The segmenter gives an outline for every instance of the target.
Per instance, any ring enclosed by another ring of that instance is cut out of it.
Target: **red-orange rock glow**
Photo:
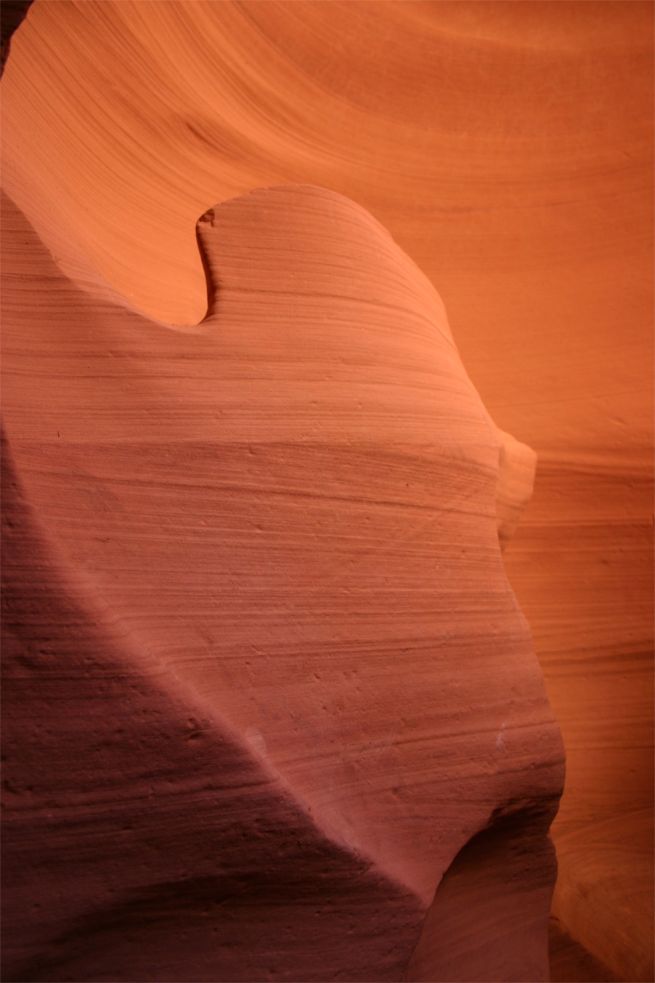
[[[647,4],[48,3],[37,0],[13,38],[4,76],[3,314],[5,738],[5,977],[18,980],[547,980],[547,926],[556,871],[549,832],[563,782],[562,728],[568,763],[567,789],[554,832],[560,867],[553,909],[563,929],[619,980],[652,978],[648,908],[651,885],[650,589],[648,521],[650,417],[648,264],[650,8]]]

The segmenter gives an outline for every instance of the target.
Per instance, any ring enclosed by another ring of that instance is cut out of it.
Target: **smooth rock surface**
[[[498,425],[537,449],[540,463],[534,499],[505,559],[512,582],[529,620],[567,747],[567,789],[555,828],[561,870],[554,906],[563,926],[623,980],[652,979],[652,819],[652,334],[652,6],[647,3],[219,3],[42,3],[38,0],[14,36],[3,84],[4,184],[64,269],[97,285],[106,282],[148,314],[179,324],[196,324],[205,309],[205,286],[193,236],[195,219],[211,203],[260,185],[310,181],[339,190],[369,208],[440,289],[470,376]]]
[[[208,211],[197,223],[211,300],[207,316],[192,333],[154,322],[62,276],[18,211],[8,201],[4,218],[4,412],[17,478],[8,483],[9,559],[5,572],[10,655],[7,670],[8,889],[14,921],[5,949],[9,974],[20,979],[372,979],[547,980],[547,925],[556,865],[547,834],[562,787],[562,748],[528,633],[502,567],[496,501],[520,498],[530,455],[497,431],[463,370],[437,293],[365,210],[334,193],[306,186],[254,192]],[[517,478],[498,479],[519,455]]]

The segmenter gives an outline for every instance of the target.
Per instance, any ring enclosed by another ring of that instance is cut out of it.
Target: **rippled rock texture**
[[[555,830],[560,869],[554,907],[565,930],[623,980],[650,979],[650,838],[649,293],[650,6],[638,4],[37,3],[13,38],[4,77],[4,260],[5,577],[6,977],[25,980],[330,979],[538,980],[547,978],[546,925],[555,870],[547,833],[561,787],[562,749],[530,640],[499,557],[532,485],[533,454],[490,421],[536,448],[540,462],[534,499],[506,557],[511,580],[530,622],[568,752],[567,791]],[[463,369],[438,295],[400,246],[439,287],[472,381]]]

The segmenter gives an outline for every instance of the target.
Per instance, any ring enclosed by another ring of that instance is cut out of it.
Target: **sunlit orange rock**
[[[567,791],[555,829],[560,868],[554,908],[562,926],[623,980],[652,979],[652,833],[651,290],[652,9],[649,4],[37,3],[13,38],[3,82],[3,181],[19,213],[4,222],[6,287],[4,413],[17,485],[7,482],[6,621],[22,654],[7,661],[8,848],[24,893],[13,905],[8,960],[34,979],[108,972],[166,975],[178,970],[147,960],[169,954],[210,979],[217,963],[201,919],[226,938],[227,899],[216,906],[216,877],[235,888],[262,866],[253,847],[232,850],[228,825],[219,828],[237,873],[207,862],[219,815],[233,815],[222,788],[211,785],[218,767],[272,782],[253,812],[277,817],[265,853],[281,831],[298,829],[303,865],[283,847],[278,872],[302,866],[314,886],[319,868],[334,872],[319,933],[299,926],[296,903],[267,909],[270,935],[241,907],[238,936],[255,952],[249,966],[222,948],[223,972],[262,973],[259,957],[279,937],[290,960],[290,924],[318,941],[294,972],[398,972],[410,957],[414,978],[482,972],[467,938],[490,938],[489,904],[513,842],[529,836],[536,869],[519,873],[539,911],[530,937],[525,910],[518,925],[523,941],[542,936],[551,872],[543,852],[548,815],[532,816],[529,796],[507,815],[496,788],[476,818],[447,849],[429,838],[391,820],[398,810],[429,826],[436,791],[379,805],[392,746],[381,739],[360,771],[333,750],[350,745],[338,728],[356,717],[360,728],[379,710],[352,681],[320,681],[336,702],[312,707],[319,680],[297,678],[277,720],[265,712],[292,667],[246,637],[269,612],[247,621],[243,579],[261,577],[263,596],[282,605],[266,643],[293,642],[293,666],[312,641],[306,622],[324,617],[334,635],[320,652],[351,637],[333,618],[371,576],[386,604],[374,610],[421,645],[427,628],[428,588],[417,587],[429,544],[448,543],[441,523],[403,541],[411,516],[379,512],[373,541],[402,554],[383,569],[355,538],[342,551],[343,580],[319,587],[326,539],[339,543],[338,511],[318,527],[322,502],[382,483],[395,507],[435,494],[426,477],[442,461],[462,495],[452,459],[497,467],[494,495],[485,499],[485,534],[503,584],[493,523],[504,546],[532,483],[533,454],[492,428],[478,445],[442,388],[444,424],[425,438],[431,390],[407,381],[432,366],[474,394],[458,359],[429,327],[447,329],[431,290],[373,220],[337,196],[337,214],[356,214],[378,244],[360,278],[373,277],[372,317],[381,319],[380,296],[401,290],[401,312],[430,311],[410,327],[387,309],[388,336],[360,315],[349,323],[349,354],[331,383],[319,373],[348,326],[320,325],[313,315],[336,301],[322,286],[282,317],[280,295],[304,297],[297,281],[255,301],[248,272],[229,249],[222,265],[220,225],[232,223],[256,261],[280,269],[278,230],[256,249],[246,199],[220,207],[203,227],[218,305],[201,327],[206,289],[194,235],[195,221],[209,204],[253,189],[295,183],[328,186],[367,207],[440,289],[468,372],[497,425],[537,449],[540,463],[535,496],[507,558],[507,569],[530,623],[567,749]],[[305,732],[303,756],[283,751],[289,714],[302,726],[313,710],[312,729],[340,720],[327,750]],[[210,659],[235,627],[256,648],[246,675],[237,655],[222,659],[220,688]],[[284,556],[271,550],[284,497],[295,498],[299,539]],[[414,670],[397,690],[395,724],[420,725],[401,711],[412,696],[424,707],[431,695]],[[236,495],[245,469],[258,494],[272,496],[268,519],[251,520],[257,493]],[[511,967],[489,950],[488,972],[521,973],[522,942],[513,939]],[[404,587],[416,597],[403,619],[385,600]],[[221,467],[229,474],[214,512],[199,486],[213,487]],[[455,553],[424,577],[443,578],[466,561]],[[219,566],[235,541],[254,564]],[[354,430],[344,458],[331,457],[347,419]],[[182,750],[163,752],[163,742],[181,729],[191,738]],[[256,348],[270,374],[243,376]],[[354,943],[334,914],[351,906]],[[266,450],[246,438],[266,418]],[[384,637],[365,609],[357,630]],[[387,248],[406,274],[384,275]],[[210,735],[222,743],[200,761],[197,752]],[[454,856],[428,915],[430,889]],[[95,742],[80,738],[91,716],[98,723]],[[279,978],[284,963],[271,960],[262,972]],[[497,916],[514,922],[514,896]],[[138,799],[150,768],[153,797]],[[263,332],[266,316],[290,333]],[[125,777],[98,792],[102,774]],[[362,904],[341,892],[361,884]],[[470,499],[481,522],[482,488]],[[524,668],[529,664],[527,641],[516,649]],[[296,881],[276,898],[304,894]],[[385,910],[385,931],[368,915]],[[311,454],[311,493],[302,484]],[[202,635],[205,617],[222,631]],[[380,442],[356,458],[373,433]],[[420,752],[408,743],[401,764]],[[362,303],[342,291],[338,304]]]
[[[436,898],[409,972],[415,979],[547,979],[547,918],[556,868],[547,833],[562,786],[562,748],[526,629],[500,562],[496,489],[509,515],[532,473],[513,466],[517,447],[498,433],[461,366],[440,301],[431,286],[370,215],[343,197],[310,186],[260,191],[213,208],[197,224],[211,298],[207,317],[191,332],[152,321],[63,277],[15,208],[6,211],[5,418],[16,469],[15,504],[9,503],[8,632],[16,652],[8,667],[9,851],[19,889],[7,951],[15,978],[216,979],[401,979],[435,893]],[[482,832],[487,875],[466,861],[469,840]]]

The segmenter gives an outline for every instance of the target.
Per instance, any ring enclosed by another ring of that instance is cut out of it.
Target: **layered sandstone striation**
[[[560,861],[554,908],[563,927],[621,980],[652,979],[652,647],[650,289],[652,7],[639,3],[37,3],[13,38],[3,80],[3,181],[13,203],[3,225],[6,312],[3,409],[16,479],[8,480],[7,623],[17,638],[8,667],[8,822],[22,887],[7,957],[24,978],[84,978],[90,971],[176,973],[172,966],[145,967],[149,952],[197,951],[198,923],[234,919],[258,957],[279,936],[284,957],[263,972],[281,975],[292,947],[289,934],[324,869],[340,874],[317,903],[315,922],[295,924],[305,940],[325,921],[320,951],[349,950],[351,972],[397,973],[410,957],[414,975],[481,972],[472,955],[455,970],[430,927],[461,913],[451,939],[495,923],[484,897],[499,899],[494,877],[522,836],[543,844],[549,813],[533,814],[542,792],[532,786],[505,818],[502,758],[467,744],[439,754],[422,793],[415,762],[436,736],[457,731],[441,715],[457,706],[505,744],[493,707],[480,705],[483,615],[469,612],[463,597],[484,579],[506,618],[511,605],[491,525],[505,546],[532,481],[532,453],[492,428],[451,346],[440,302],[380,227],[352,204],[305,186],[323,184],[367,206],[440,289],[471,379],[497,424],[537,450],[540,463],[534,498],[505,562],[530,626],[567,748],[567,791],[553,831]],[[208,844],[232,843],[227,816],[248,813],[229,772],[263,787],[251,814],[275,816],[261,851],[292,856],[279,831],[295,829],[307,880],[284,888],[280,932],[259,933],[260,914],[225,899],[267,894],[254,875],[263,853],[231,847],[228,865]],[[444,627],[447,609],[468,624],[462,674],[438,696],[419,684],[433,657],[416,649]],[[366,685],[338,676],[371,655],[392,623],[409,673],[407,691],[396,647]],[[210,316],[193,227],[208,205],[257,188],[292,183],[306,187],[218,206],[199,226],[209,278]],[[456,782],[433,829],[438,784],[467,760],[476,804],[460,822],[466,794]],[[465,507],[485,528],[466,553],[426,554],[460,537]],[[523,876],[532,886],[538,937],[550,874],[546,857]],[[385,701],[372,698],[394,681],[396,713],[387,733],[366,730]],[[308,210],[318,227],[282,270],[281,228],[292,244]],[[429,527],[436,487],[455,488],[454,507]],[[340,627],[334,614],[360,601],[365,583],[378,599]],[[365,762],[341,754],[358,731],[373,743]],[[452,582],[464,591],[452,611],[442,596],[424,586]],[[356,943],[349,949],[339,914],[358,908]],[[516,621],[515,657],[539,687]],[[335,267],[359,284],[359,294],[335,291]],[[328,677],[316,663],[288,684],[299,658],[329,661]],[[369,519],[353,500],[382,493]],[[497,686],[511,662],[491,656]],[[396,608],[401,589],[414,599],[401,619]],[[498,918],[511,924],[512,892]],[[210,658],[238,630],[231,652]],[[321,618],[336,637],[315,638]],[[336,562],[343,579],[320,580]],[[199,952],[196,973],[215,971]],[[279,720],[268,713],[284,691]],[[275,654],[249,635],[262,631]],[[274,274],[269,295],[255,286]],[[392,930],[373,925],[380,909]],[[436,882],[444,887],[423,916]],[[82,736],[92,717],[98,737]]]
[[[206,318],[192,331],[165,326],[63,276],[15,206],[5,208],[5,416],[15,474],[8,481],[7,645],[7,844],[11,929],[5,948],[10,977],[24,979],[398,979],[547,980],[547,922],[556,866],[547,834],[562,787],[562,746],[528,634],[501,564],[497,498],[512,515],[532,476],[511,460],[531,458],[497,431],[461,366],[438,295],[377,222],[346,198],[314,187],[291,187],[251,193],[206,212],[197,225],[211,300]]]

